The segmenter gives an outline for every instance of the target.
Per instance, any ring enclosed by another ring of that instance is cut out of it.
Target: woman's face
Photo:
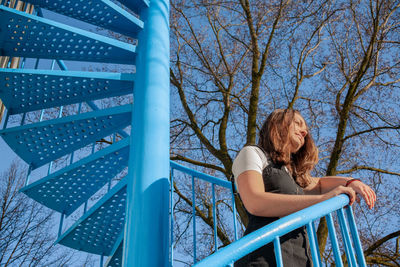
[[[308,133],[307,131],[307,127],[305,122],[301,115],[297,113],[294,114],[293,120],[289,128],[290,149],[290,153],[295,153],[303,146],[305,141],[305,137]]]

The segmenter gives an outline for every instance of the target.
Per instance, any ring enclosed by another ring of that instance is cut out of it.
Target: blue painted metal
[[[236,241],[238,238],[237,221],[237,213],[236,209],[235,198],[233,190],[231,188],[232,203],[233,217],[234,233],[234,240]]]
[[[93,101],[89,101],[85,103],[91,108],[91,109],[95,111],[100,110],[97,106]],[[124,131],[120,130],[119,130],[116,132],[121,135],[124,138],[131,136],[129,135]]]
[[[57,241],[57,243],[76,249],[99,255],[111,255],[114,246],[124,227],[125,212],[126,192],[126,179],[123,179],[115,186],[87,212],[66,231],[63,233]]]
[[[76,1],[54,0],[51,1],[47,0],[28,0],[24,2],[33,3],[35,7],[39,6],[46,9],[89,23],[132,37],[136,37],[138,33],[143,27],[143,22],[135,16],[131,14],[114,3],[108,0],[86,1],[80,1],[79,5],[77,5]]]
[[[69,215],[89,199],[89,198],[127,166],[129,154],[129,137],[78,161],[21,189],[23,193],[40,203],[56,211]]]
[[[58,119],[59,118],[63,117],[62,116],[63,108],[63,106],[60,106],[59,109]]]
[[[313,262],[313,266],[318,267],[322,264],[320,263],[318,255],[319,255],[318,244],[316,237],[316,233],[314,232],[313,223],[312,221],[307,224],[307,230],[310,246],[312,257]]]
[[[24,125],[25,120],[26,116],[26,112],[24,112],[22,117],[20,125],[22,125],[20,126]]]
[[[192,184],[192,223],[193,247],[193,262],[196,263],[197,261],[197,251],[196,232],[196,205],[195,186],[195,178],[192,174],[191,178]]]
[[[172,168],[170,168],[170,243],[169,262],[170,267],[174,266],[173,265],[174,255],[174,242],[175,244],[174,235],[174,217],[173,213],[174,207],[174,169]]]
[[[171,161],[170,163],[171,167],[171,183],[173,183],[174,175],[174,170],[178,170],[192,177],[192,201],[194,204],[192,207],[192,216],[194,221],[195,207],[195,193],[194,188],[195,178],[206,182],[211,183],[212,188],[213,208],[213,219],[216,223],[216,217],[215,194],[215,187],[216,185],[220,186],[229,190],[230,192],[233,210],[233,218],[234,236],[234,240],[237,240],[238,235],[237,230],[237,224],[234,195],[232,189],[232,184],[225,180],[196,171],[192,169],[179,164],[175,162]],[[193,221],[193,240],[194,262],[196,258],[196,223],[197,222]],[[214,224],[214,243],[217,251],[217,237],[218,239],[217,230],[217,224]],[[173,192],[171,188],[170,192],[171,194],[170,198],[173,199]],[[171,241],[173,236],[172,227],[171,232]],[[173,225],[173,218],[171,218],[171,225]],[[173,207],[172,202],[170,207]]]
[[[0,97],[10,113],[14,114],[60,106],[109,97],[125,95],[132,92],[134,75],[132,74],[93,72],[61,71],[43,70],[1,69],[0,69]]]
[[[320,252],[319,254],[320,249],[319,248],[318,241],[316,233],[317,233],[315,225],[315,221],[314,220],[311,224],[313,233],[314,233],[314,240],[316,248],[318,258],[318,262],[320,266],[322,266],[322,262]]]
[[[3,124],[3,128],[2,126],[3,130],[6,129],[10,115],[11,114],[7,111],[6,110],[6,114]]]
[[[363,252],[363,251],[360,240],[355,221],[351,205],[346,208],[346,214],[348,219],[349,225],[350,230],[357,258],[358,265],[361,266],[367,266]]]
[[[9,8],[0,5],[0,24],[4,26],[0,34],[0,42],[2,45],[0,56],[23,57],[37,57],[47,59],[58,59],[101,62],[129,64],[134,64],[136,56],[135,50],[135,46],[126,43],[56,22]]]
[[[145,9],[149,7],[149,1],[147,0],[117,0],[121,3],[133,11],[139,14]]]
[[[342,237],[344,241],[344,245],[346,252],[347,261],[350,267],[357,266],[357,265],[354,253],[353,246],[350,239],[349,232],[344,213],[343,208],[342,208],[337,211],[337,212],[339,223],[341,227],[340,228],[342,233]]]
[[[218,238],[217,231],[217,216],[216,205],[215,188],[215,184],[212,184],[212,203],[213,207],[212,212],[213,210],[213,215],[214,233],[214,241],[215,251],[219,250],[218,249],[217,238]]]
[[[332,215],[330,214],[329,213],[326,217],[328,230],[332,248],[334,256],[336,266],[341,267],[343,267],[343,263],[341,257],[341,255],[338,242],[336,233],[333,221]]]
[[[226,188],[231,189],[231,183],[227,181],[220,178],[217,178],[213,176],[203,173],[197,171],[179,164],[175,162],[171,161],[170,163],[171,167],[172,168],[183,172],[189,175],[194,176],[197,178],[207,182],[221,186]]]
[[[0,131],[0,134],[17,155],[21,157],[26,162],[32,164],[33,169],[37,168],[51,161],[61,157],[89,144],[94,140],[98,140],[128,126],[130,122],[131,116],[132,104],[123,106],[65,117],[17,127],[8,128]]]
[[[167,266],[169,261],[168,253],[169,249],[168,209],[169,205],[168,195],[169,189],[169,128],[170,115],[169,99],[170,95],[169,82],[169,0],[155,0],[150,2],[150,6],[139,15],[146,23],[144,29],[139,35],[138,58],[138,64],[135,86],[144,90],[134,90],[134,107],[132,125],[130,159],[129,163],[126,229],[124,242],[123,266]]]
[[[49,163],[47,175],[50,175],[52,169],[53,161],[52,161]]]
[[[66,214],[62,213],[60,215],[59,227],[58,232],[58,236],[59,238],[62,232],[63,224],[65,215]]]
[[[123,244],[123,233],[122,231],[119,237],[115,243],[114,247],[112,250],[111,255],[107,260],[105,264],[105,267],[118,267],[122,266],[122,262]]]
[[[32,169],[31,165],[29,165],[26,178],[25,182],[25,186],[27,186],[29,183]]]
[[[311,221],[330,213],[348,204],[349,200],[347,196],[341,195],[325,201],[287,216],[245,236],[240,239],[221,249],[217,252],[197,263],[195,266],[203,266],[207,267],[212,266],[224,266],[242,257],[268,243],[273,241],[275,237],[283,235],[306,224]]]
[[[275,256],[277,266],[282,267],[283,267],[282,253],[281,251],[280,240],[278,236],[276,236],[273,240]]]

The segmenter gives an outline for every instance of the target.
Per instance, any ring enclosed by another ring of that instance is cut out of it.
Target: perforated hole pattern
[[[97,255],[103,253],[107,255],[110,253],[121,231],[123,231],[125,214],[126,194],[126,187],[124,187],[113,196],[89,217],[78,225],[69,235],[67,238],[77,246],[87,251],[95,251]]]
[[[99,26],[106,28],[116,29],[122,27],[132,30],[132,28],[136,26],[131,24],[129,20],[124,18],[121,14],[117,12],[107,4],[106,4],[101,1],[73,0],[75,1],[67,0],[68,1],[59,0],[36,0],[31,2],[56,12],[62,14]]]
[[[35,57],[50,58],[57,58],[86,61],[89,60],[104,62],[119,62],[122,60],[127,62],[133,64],[132,60],[134,53],[105,42],[93,39],[83,35],[34,20],[20,16],[16,17],[8,13],[7,23],[5,36],[11,40],[11,42],[5,42],[3,49],[13,50],[13,54],[25,55],[29,54]]]
[[[122,266],[122,243],[118,248],[113,257],[108,264],[107,267],[117,267]]]
[[[124,147],[124,148],[90,162],[68,172],[63,173],[63,175],[47,181],[36,187],[30,190],[29,195],[35,194],[36,195],[35,199],[41,198],[40,199],[42,203],[49,203],[53,207],[57,207],[57,211],[70,213],[78,207],[102,187],[107,182],[118,174],[122,169],[126,167],[129,153],[128,147]]]
[[[131,82],[102,79],[78,77],[73,77],[33,74],[7,73],[1,76],[4,87],[8,89],[7,93],[11,95],[10,102],[14,104],[19,103],[18,108],[22,109],[27,108],[31,108],[35,106],[53,107],[52,102],[61,102],[65,103],[78,102],[82,102],[89,99],[96,99],[96,95],[103,96],[115,95],[117,90],[120,94],[129,93],[129,87],[132,87]]]
[[[17,143],[18,149],[20,151],[19,155],[27,161],[39,166],[45,163],[58,158],[99,139],[127,126],[130,122],[130,113],[116,114],[73,121],[57,124],[51,124],[40,127],[32,127],[22,131],[19,131],[12,136],[4,136],[4,138],[15,139]]]

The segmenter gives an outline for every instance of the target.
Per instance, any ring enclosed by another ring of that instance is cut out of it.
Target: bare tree
[[[257,128],[265,119],[266,115],[276,108],[298,108],[309,122],[320,151],[321,161],[313,175],[351,175],[365,179],[378,192],[379,208],[372,212],[366,211],[365,206],[357,206],[356,211],[368,263],[377,263],[392,266],[398,259],[399,252],[394,240],[398,235],[398,229],[393,224],[399,215],[398,192],[387,194],[389,186],[399,188],[399,153],[399,97],[398,88],[400,83],[399,38],[399,1],[353,1],[347,2],[325,1],[242,1],[172,1],[171,36],[172,59],[171,78],[173,100],[180,101],[181,106],[174,105],[172,119],[171,158],[194,165],[211,174],[218,174],[230,179],[232,162],[238,150],[246,143],[255,143]],[[210,197],[198,197],[203,208],[196,211],[197,215],[208,227],[203,229],[205,234],[212,229]],[[175,185],[181,206],[177,207],[180,212],[190,209],[191,198],[183,182]],[[327,234],[325,223],[322,219],[318,231],[320,247],[325,259],[329,263],[329,250],[325,253]],[[222,230],[222,224],[218,224],[218,236],[223,246],[232,241],[231,237]],[[247,216],[238,200],[237,205],[241,220],[246,226]],[[198,188],[198,194],[202,195],[208,189]]]
[[[25,177],[25,173],[22,169],[21,164],[14,162],[7,171],[1,175],[0,186],[0,199],[1,203],[0,216],[0,266],[70,266],[77,262],[74,253],[68,249],[63,248],[59,246],[54,246],[54,242],[56,235],[54,228],[54,224],[53,213],[40,204],[35,202],[18,191],[24,185]]]

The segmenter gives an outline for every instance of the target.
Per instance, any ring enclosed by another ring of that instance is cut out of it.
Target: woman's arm
[[[292,195],[280,194],[265,192],[264,187],[264,183],[261,174],[258,172],[253,170],[249,170],[242,173],[238,176],[237,181],[240,196],[247,210],[253,215],[267,217],[282,217],[305,208],[343,193],[349,195],[351,205],[355,199],[355,193],[353,189],[349,187],[340,186],[322,195]]]
[[[341,186],[345,186],[347,182],[354,178],[343,177],[339,176],[328,176],[320,178],[316,177],[312,178],[312,183],[307,187],[304,190],[306,194],[323,194],[332,190],[336,187]],[[353,189],[357,194],[361,195],[364,199],[369,208],[372,209],[374,206],[376,200],[376,196],[374,191],[367,185],[362,182],[357,180],[349,184],[348,187]],[[360,200],[357,198],[358,202]]]

